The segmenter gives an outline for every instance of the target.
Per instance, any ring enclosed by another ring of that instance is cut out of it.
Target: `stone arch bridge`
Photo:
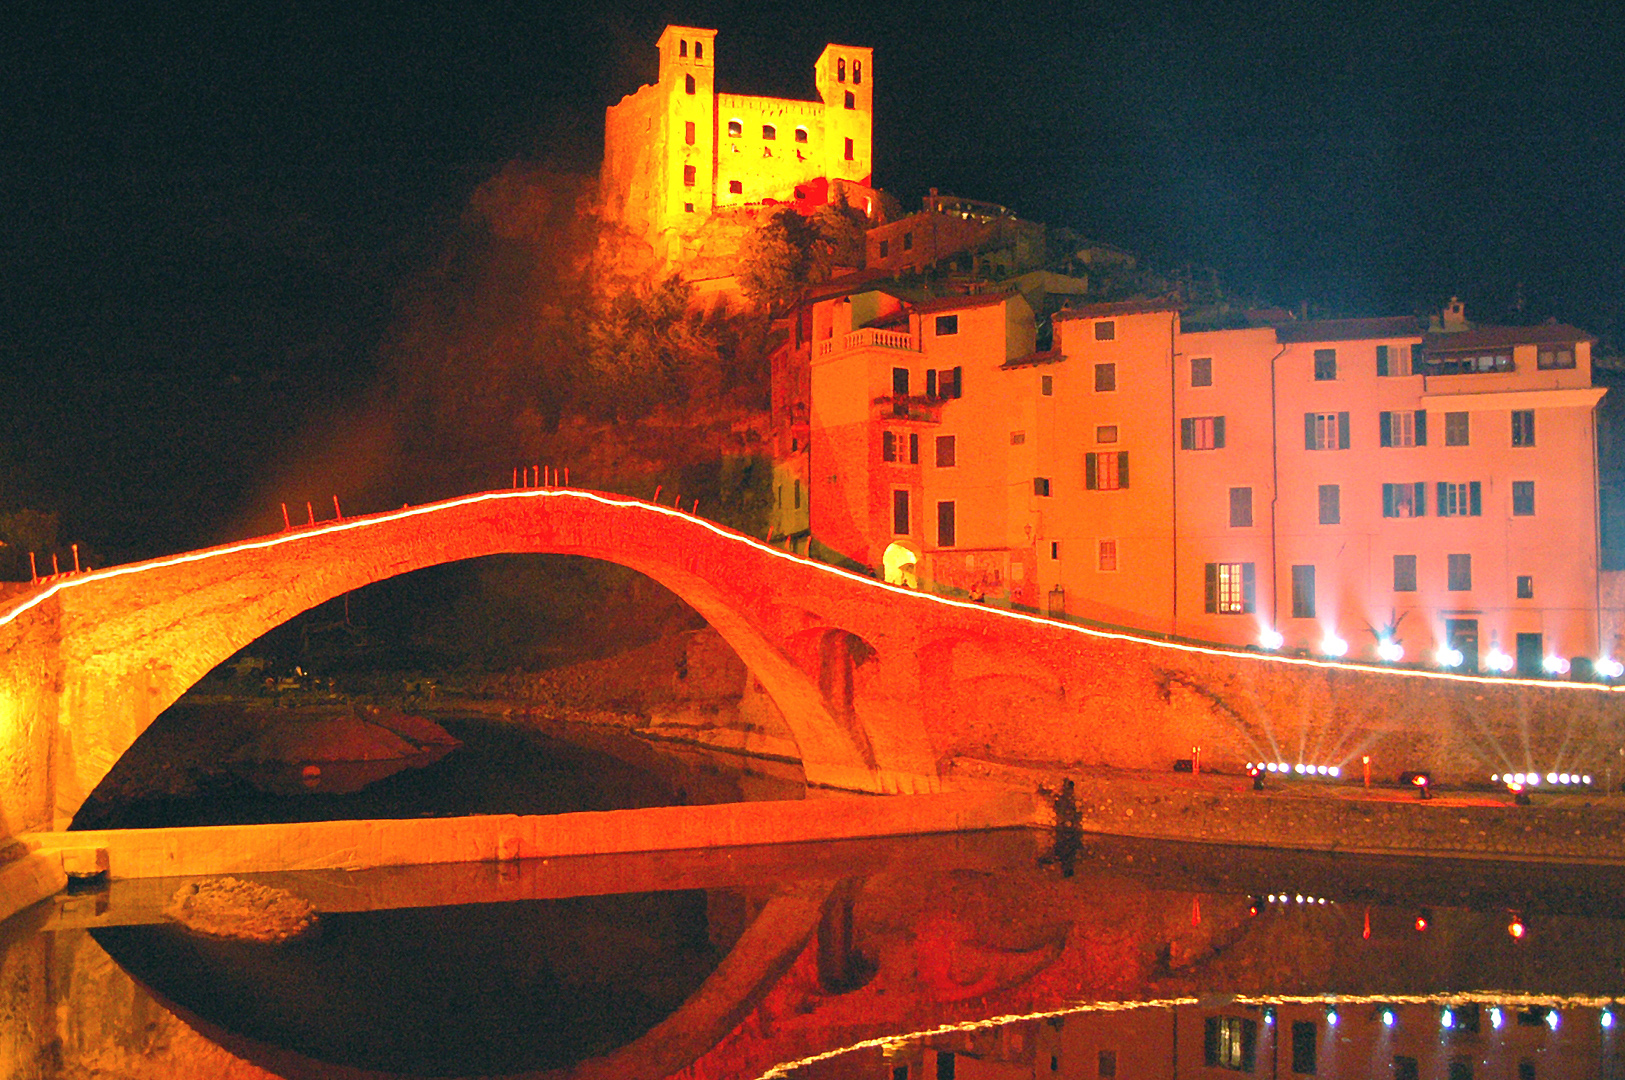
[[[1625,744],[1620,696],[1606,687],[1373,668],[1144,639],[910,591],[800,558],[670,507],[580,490],[544,488],[491,492],[365,517],[333,521],[233,544],[47,581],[0,606],[0,834],[66,827],[89,793],[155,717],[213,668],[265,632],[313,606],[376,581],[441,563],[501,553],[572,554],[611,561],[644,573],[684,599],[730,644],[781,712],[798,745],[807,779],[817,786],[881,793],[928,792],[952,784],[954,761],[979,760],[1063,769],[1105,766],[1165,770],[1200,745],[1204,767],[1239,769],[1250,760],[1343,765],[1370,754],[1384,776],[1406,767],[1431,769],[1440,780],[1480,778],[1501,770],[1610,771]]]

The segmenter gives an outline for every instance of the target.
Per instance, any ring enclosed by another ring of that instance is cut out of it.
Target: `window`
[[[696,167],[692,165],[685,165],[683,169],[683,182],[685,186],[692,187],[696,185],[697,176]]]
[[[684,205],[684,213],[695,213],[695,205],[691,202],[686,202]]]
[[[1097,545],[1097,568],[1103,572],[1115,572],[1118,568],[1118,548],[1116,539],[1100,539]]]
[[[1204,387],[1212,385],[1212,359],[1207,357],[1199,357],[1190,359],[1191,379],[1189,384],[1193,387]]]
[[[942,501],[937,503],[937,546],[942,547],[953,547],[956,542],[956,503],[952,501]]]
[[[1251,1072],[1255,1063],[1256,1039],[1256,1026],[1254,1022],[1243,1018],[1215,1016],[1206,1018],[1204,1037],[1204,1060],[1207,1067],[1220,1067],[1233,1070]]]
[[[1346,412],[1333,413],[1305,413],[1306,448],[1312,450],[1348,449],[1350,445],[1350,414]]]
[[[940,336],[946,336],[958,334],[958,315],[942,315],[935,318],[935,335]]]
[[[738,119],[730,119],[727,124],[727,134],[731,137],[738,137],[742,136],[742,121]]]
[[[911,231],[903,233],[903,250],[907,251],[912,250],[913,244],[913,233]]]
[[[1377,345],[1376,350],[1376,371],[1379,378],[1400,373],[1392,371],[1392,362],[1390,356],[1390,348],[1386,345]]]
[[[1101,1078],[1115,1078],[1117,1074],[1116,1068],[1117,1064],[1115,1050],[1102,1050],[1098,1053],[1097,1076]],[[1052,1060],[1054,1066],[1058,1069],[1058,1061]]]
[[[1314,353],[1314,380],[1319,381],[1328,381],[1335,380],[1337,376],[1336,350],[1332,349],[1316,349]]]
[[[1537,352],[1537,368],[1542,370],[1563,369],[1570,369],[1576,367],[1574,346],[1565,345],[1541,347]]]
[[[695,145],[696,139],[696,123],[688,120],[685,124],[685,141],[687,145]]]
[[[1094,383],[1096,392],[1111,392],[1116,390],[1116,365],[1112,363],[1094,364]]]
[[[1291,1034],[1292,1068],[1293,1074],[1306,1075],[1314,1075],[1317,1071],[1316,1055],[1318,1038],[1317,1026],[1311,1021],[1297,1021],[1292,1024]]]
[[[1291,567],[1292,590],[1292,618],[1314,618],[1316,610],[1315,581],[1315,567],[1311,565],[1295,565]]]
[[[892,1080],[909,1080],[909,1066],[906,1064],[894,1066],[892,1070]]]
[[[688,44],[687,40],[680,40],[679,45],[679,56],[686,58],[688,55]]]
[[[954,1053],[950,1051],[938,1051],[936,1055],[937,1071],[937,1080],[956,1080],[956,1058]]]
[[[1455,1058],[1448,1064],[1447,1080],[1473,1080],[1474,1073],[1472,1060],[1467,1058]]]
[[[800,509],[802,504],[802,491],[801,480],[798,478],[793,481],[793,508]]]
[[[1033,481],[1033,491],[1035,496],[1044,497],[1049,497],[1051,494],[1051,478],[1045,477],[1035,477]]]
[[[1318,485],[1318,519],[1320,524],[1327,525],[1333,525],[1340,524],[1340,489],[1338,485]]]
[[[956,367],[951,369],[931,370],[926,371],[926,396],[939,399],[956,399],[962,396],[962,367]]]
[[[855,147],[854,140],[849,137],[844,139],[844,160],[850,162],[854,160],[855,156]]]
[[[1535,512],[1535,490],[1533,481],[1513,481],[1512,486],[1512,512],[1514,516],[1533,516]]]
[[[909,494],[908,490],[893,490],[893,534],[898,535],[907,535],[910,530],[910,517]]]
[[[837,80],[844,83],[846,80],[846,62],[844,58],[838,58],[837,63]]]
[[[689,95],[695,94],[696,90],[696,83],[693,75],[685,75],[685,93]]]
[[[909,433],[908,438],[908,458],[909,464],[919,464],[919,437],[918,433]]]
[[[1040,390],[1042,396],[1053,396],[1053,376],[1049,375],[1042,375],[1040,382]]]
[[[847,91],[844,95],[844,108],[848,110],[855,109],[855,96],[853,92]]]
[[[956,466],[956,436],[948,435],[935,437],[935,463],[937,468],[951,468]]]
[[[1471,554],[1447,554],[1447,590],[1452,591],[1470,591],[1472,587],[1471,560]]]
[[[703,42],[696,41],[694,47],[694,59],[703,59],[704,53],[704,47]]]
[[[1010,445],[1015,446],[1020,445],[1024,445],[1026,440],[1024,431],[1010,432]]]
[[[854,59],[852,67],[853,75],[853,84],[861,84],[862,80],[862,61]]]
[[[1424,482],[1394,484],[1386,483],[1382,485],[1383,513],[1384,518],[1408,518],[1425,516],[1426,501]]]
[[[889,240],[880,240],[878,245],[879,249],[879,258],[884,259],[889,258]]]
[[[799,144],[807,144],[809,136],[808,130],[804,127],[798,126],[794,131],[794,141]]]
[[[1049,547],[1049,556],[1051,560],[1059,560],[1059,541],[1051,541]]]
[[[1449,375],[1494,372],[1507,373],[1515,370],[1511,351],[1492,353],[1476,353],[1437,355],[1427,364],[1427,373],[1437,375]]]
[[[1511,415],[1511,445],[1515,447],[1527,447],[1535,445],[1535,415],[1533,410],[1512,410]]]
[[[742,194],[743,189],[742,185],[742,181],[736,180],[731,180],[729,183],[729,190],[730,194]]]
[[[1404,376],[1419,373],[1424,370],[1422,359],[1422,346],[1418,343],[1410,346],[1408,351],[1404,346],[1394,346],[1380,345],[1376,347],[1376,358],[1377,376],[1382,377],[1391,377]]]
[[[1234,487],[1229,489],[1229,526],[1235,528],[1253,526],[1252,491],[1251,487]]]
[[[1395,1055],[1392,1063],[1394,1080],[1419,1080],[1419,1068],[1417,1059],[1403,1055]]]
[[[1117,425],[1101,425],[1096,427],[1096,439],[1097,443],[1107,444],[1116,443],[1119,437],[1119,433]]]
[[[1417,557],[1413,554],[1396,554],[1393,558],[1393,591],[1398,592],[1417,592]]]
[[[1516,598],[1521,599],[1533,599],[1534,595],[1532,575],[1517,575],[1516,580]]]
[[[1438,482],[1436,493],[1437,512],[1439,516],[1481,516],[1481,486],[1479,481],[1465,483]]]
[[[1090,490],[1113,490],[1124,489],[1129,486],[1128,475],[1128,452],[1091,452],[1086,455],[1086,488]]]
[[[909,392],[909,370],[906,368],[894,367],[892,374],[892,391],[895,396],[907,396]]]
[[[1469,445],[1470,414],[1466,412],[1446,412],[1445,417],[1445,446],[1464,446]]]
[[[1253,613],[1255,607],[1256,582],[1255,563],[1206,563],[1205,568],[1205,609],[1206,613],[1229,614]]]
[[[762,125],[762,139],[765,141],[772,141],[776,140],[776,126],[769,124]]]
[[[891,431],[882,431],[882,461],[887,462],[897,462],[899,458],[899,450],[898,435]]]
[[[1181,447],[1186,450],[1207,450],[1223,448],[1225,444],[1225,417],[1187,417],[1181,420]]]
[[[1400,447],[1423,446],[1427,445],[1427,414],[1425,410],[1381,412],[1379,416],[1379,442],[1382,447]]]
[[[1094,339],[1098,341],[1110,341],[1115,339],[1115,321],[1099,321],[1094,324]]]

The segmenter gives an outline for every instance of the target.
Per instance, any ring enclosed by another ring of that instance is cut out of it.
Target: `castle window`
[[[687,40],[680,40],[679,45],[679,55],[686,58],[688,55],[688,44]]]
[[[696,94],[696,83],[693,75],[685,75],[685,93],[691,95]]]
[[[843,58],[837,60],[837,78],[839,82],[846,82],[846,60]]]
[[[694,48],[694,57],[696,60],[703,59],[703,42],[696,41]]]
[[[742,194],[742,181],[736,180],[731,180],[729,183],[729,194]]]
[[[764,124],[762,128],[762,138],[765,140],[776,140],[776,128],[772,125]]]
[[[727,126],[727,134],[731,137],[742,137],[742,121],[735,119],[729,119]]]
[[[684,204],[684,213],[695,213],[695,204],[690,202]]]
[[[846,138],[844,144],[844,156],[846,161],[853,161],[855,151],[853,138]]]
[[[913,244],[913,236],[912,232],[905,232],[903,239],[903,248],[905,251],[912,250]]]
[[[849,110],[855,109],[855,96],[853,92],[847,91],[844,96],[844,107]]]
[[[861,84],[862,80],[862,65],[861,60],[853,60],[853,78],[852,80],[854,84]]]
[[[879,258],[884,259],[889,258],[889,240],[879,240]]]
[[[804,144],[808,142],[808,130],[804,127],[796,127],[794,135],[794,142]]]
[[[685,141],[687,145],[695,145],[696,141],[696,124],[692,121],[685,122]]]
[[[683,185],[691,187],[696,185],[697,175],[696,167],[692,165],[685,165],[683,171]]]

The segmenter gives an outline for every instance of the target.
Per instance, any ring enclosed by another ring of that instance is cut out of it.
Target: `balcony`
[[[878,418],[885,420],[901,420],[937,424],[941,422],[941,407],[944,399],[936,397],[901,395],[893,394],[874,399]]]
[[[865,347],[911,352],[919,351],[917,339],[909,332],[888,330],[871,327],[864,327],[841,336],[837,349],[837,339],[831,338],[817,343],[816,356],[821,357]]]

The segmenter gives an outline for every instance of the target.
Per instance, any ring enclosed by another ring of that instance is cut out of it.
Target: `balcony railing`
[[[913,335],[905,331],[896,331],[865,327],[843,335],[837,348],[837,339],[827,339],[817,344],[817,357],[830,355],[837,351],[843,352],[864,347],[873,347],[901,351],[918,351],[918,344]]]

